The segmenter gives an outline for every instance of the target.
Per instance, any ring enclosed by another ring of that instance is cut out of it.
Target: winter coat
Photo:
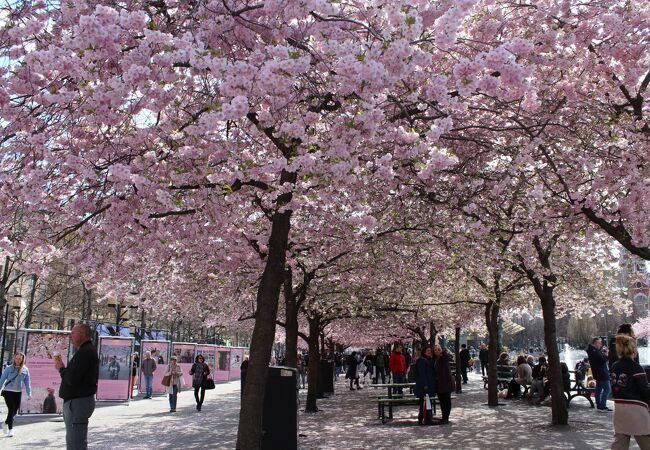
[[[404,354],[392,351],[389,361],[389,368],[392,373],[400,375],[405,375],[407,371],[407,367],[406,360]]]
[[[465,348],[460,350],[459,355],[461,369],[466,369],[468,366],[471,359],[471,357],[469,351]]]
[[[488,363],[488,350],[486,349],[481,349],[479,352],[479,359],[481,363],[481,364],[485,365],[484,364]]]
[[[183,382],[182,371],[180,365],[176,364],[173,370],[171,364],[169,364],[164,374],[165,375],[171,375],[170,385],[166,387],[166,393],[173,393],[173,386],[176,385],[177,387],[177,392],[180,392]]]
[[[347,362],[348,366],[346,373],[346,378],[349,379],[355,379],[359,376],[357,376],[357,371],[358,361],[355,356],[351,355],[348,358]]]
[[[588,356],[590,365],[594,379],[598,381],[603,381],[609,379],[609,373],[607,364],[609,359],[603,354],[601,350],[597,349],[592,345],[589,345],[586,351]]]
[[[436,392],[436,372],[435,372],[432,359],[422,356],[416,362],[417,377],[416,378],[416,385],[414,391],[415,395],[420,398],[424,397],[427,393],[431,398]]]
[[[443,351],[442,355],[438,358],[435,359],[434,365],[437,377],[437,392],[442,393],[450,393],[455,391],[455,381],[452,374],[450,363],[450,355],[446,352]]]
[[[616,406],[614,413],[614,428],[616,433],[631,435],[650,435],[650,411],[648,407],[650,400],[650,389],[645,371],[639,364],[627,357],[623,357],[613,364],[611,375],[612,391]]]
[[[523,385],[530,385],[533,379],[532,374],[532,369],[528,363],[522,363],[517,366],[516,372],[516,376],[515,380],[518,384]]]

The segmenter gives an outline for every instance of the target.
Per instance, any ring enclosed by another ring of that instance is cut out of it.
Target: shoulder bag
[[[161,381],[161,384],[164,386],[169,387],[171,383],[171,370],[169,375],[164,375]],[[169,370],[169,367],[168,368]]]

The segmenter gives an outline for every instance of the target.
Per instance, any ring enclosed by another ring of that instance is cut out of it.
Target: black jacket
[[[592,345],[589,345],[586,351],[588,356],[590,365],[594,379],[598,381],[603,381],[609,379],[609,373],[607,364],[608,358],[603,354],[601,350],[597,349]]]
[[[59,392],[59,396],[66,401],[76,398],[85,397],[93,395],[97,392],[97,385],[99,366],[99,361],[96,350],[89,340],[79,348],[69,362],[67,367],[60,369],[61,381]]]
[[[623,357],[612,365],[611,376],[612,392],[615,399],[636,400],[650,403],[650,389],[645,371],[639,364],[629,358]]]
[[[462,368],[467,368],[470,360],[471,360],[471,357],[469,351],[465,348],[464,348],[460,350],[459,354],[460,364]]]
[[[482,364],[484,364],[488,362],[488,354],[489,354],[487,349],[481,349],[479,352],[479,359]]]

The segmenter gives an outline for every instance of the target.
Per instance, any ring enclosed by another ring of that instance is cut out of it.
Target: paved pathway
[[[377,418],[376,406],[368,398],[375,393],[372,389],[350,392],[342,379],[337,382],[337,395],[319,401],[321,412],[314,414],[300,413],[300,449],[307,449],[542,449],[606,449],[612,444],[612,414],[596,413],[583,398],[575,400],[570,410],[570,426],[563,429],[550,428],[550,407],[532,407],[520,401],[503,401],[505,406],[490,408],[486,406],[486,395],[479,377],[472,374],[463,394],[454,401],[450,426],[421,427],[417,425],[416,413],[411,406],[396,410],[395,421],[383,425]],[[188,390],[179,395],[178,412],[170,415],[166,398],[160,397],[149,400],[137,400],[128,404],[100,404],[90,421],[90,449],[232,449],[235,445],[239,408],[239,382],[218,385],[214,391],[208,392],[202,413],[195,410],[192,392]],[[15,438],[0,437],[0,449],[64,449],[65,428],[61,418],[51,419],[18,417]],[[304,407],[305,392],[301,390],[301,406]]]

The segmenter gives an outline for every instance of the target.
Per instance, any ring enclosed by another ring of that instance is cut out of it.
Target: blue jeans
[[[177,401],[178,390],[178,386],[176,385],[172,385],[172,393],[169,393],[169,401],[170,409],[176,409]]]
[[[611,389],[610,381],[607,379],[605,380],[597,380],[596,383],[595,393],[596,401],[596,407],[599,409],[605,409],[607,404],[607,400],[609,396]]]
[[[144,375],[145,387],[145,396],[150,397],[152,396],[153,392],[153,375]]]

